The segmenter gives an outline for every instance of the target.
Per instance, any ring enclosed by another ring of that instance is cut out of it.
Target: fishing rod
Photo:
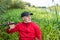
[[[10,22],[6,24],[0,24],[0,26],[7,26],[15,24],[18,24],[14,22]]]
[[[9,22],[5,24],[0,24],[0,26],[7,26],[15,24],[18,24],[15,22]]]

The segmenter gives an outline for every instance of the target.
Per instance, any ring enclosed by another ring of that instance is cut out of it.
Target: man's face
[[[22,17],[23,21],[27,22],[27,23],[31,22],[31,16],[29,15],[27,16]]]

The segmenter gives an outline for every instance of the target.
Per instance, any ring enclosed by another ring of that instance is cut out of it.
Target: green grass
[[[43,35],[42,39],[45,40],[59,40],[60,36],[60,29],[59,31],[60,27],[60,24],[59,26],[60,22],[60,16],[58,16],[58,21],[57,23],[56,15],[52,13],[50,13],[41,9],[35,8],[29,8],[25,9],[11,9],[9,10],[4,14],[0,16],[1,20],[0,23],[4,23],[8,21],[21,22],[22,20],[20,16],[20,14],[24,11],[28,11],[33,13],[34,15],[30,17],[32,17],[32,21],[36,22],[40,27],[41,30]],[[4,26],[0,27],[1,32],[0,33],[0,39],[3,40],[18,40],[18,36],[17,35],[19,34],[15,33],[8,35],[10,34],[8,34],[4,31],[7,27],[6,26],[2,27]]]

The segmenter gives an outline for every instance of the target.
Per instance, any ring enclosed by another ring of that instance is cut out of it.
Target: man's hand
[[[15,28],[15,24],[12,24],[15,22],[10,22],[9,27],[10,27],[9,31],[10,30]]]

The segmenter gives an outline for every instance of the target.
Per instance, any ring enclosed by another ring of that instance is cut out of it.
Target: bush
[[[11,0],[2,0],[4,1],[0,0],[0,14],[5,13],[8,9],[13,8],[19,8],[24,9],[25,7],[25,3],[20,0],[13,0],[15,1]]]
[[[18,0],[15,1],[11,1],[10,8],[19,8],[24,9],[25,7],[25,6],[24,2],[20,1],[16,1]]]
[[[0,14],[5,13],[8,8],[9,8],[9,1],[7,0],[2,0],[4,1],[0,0]]]

